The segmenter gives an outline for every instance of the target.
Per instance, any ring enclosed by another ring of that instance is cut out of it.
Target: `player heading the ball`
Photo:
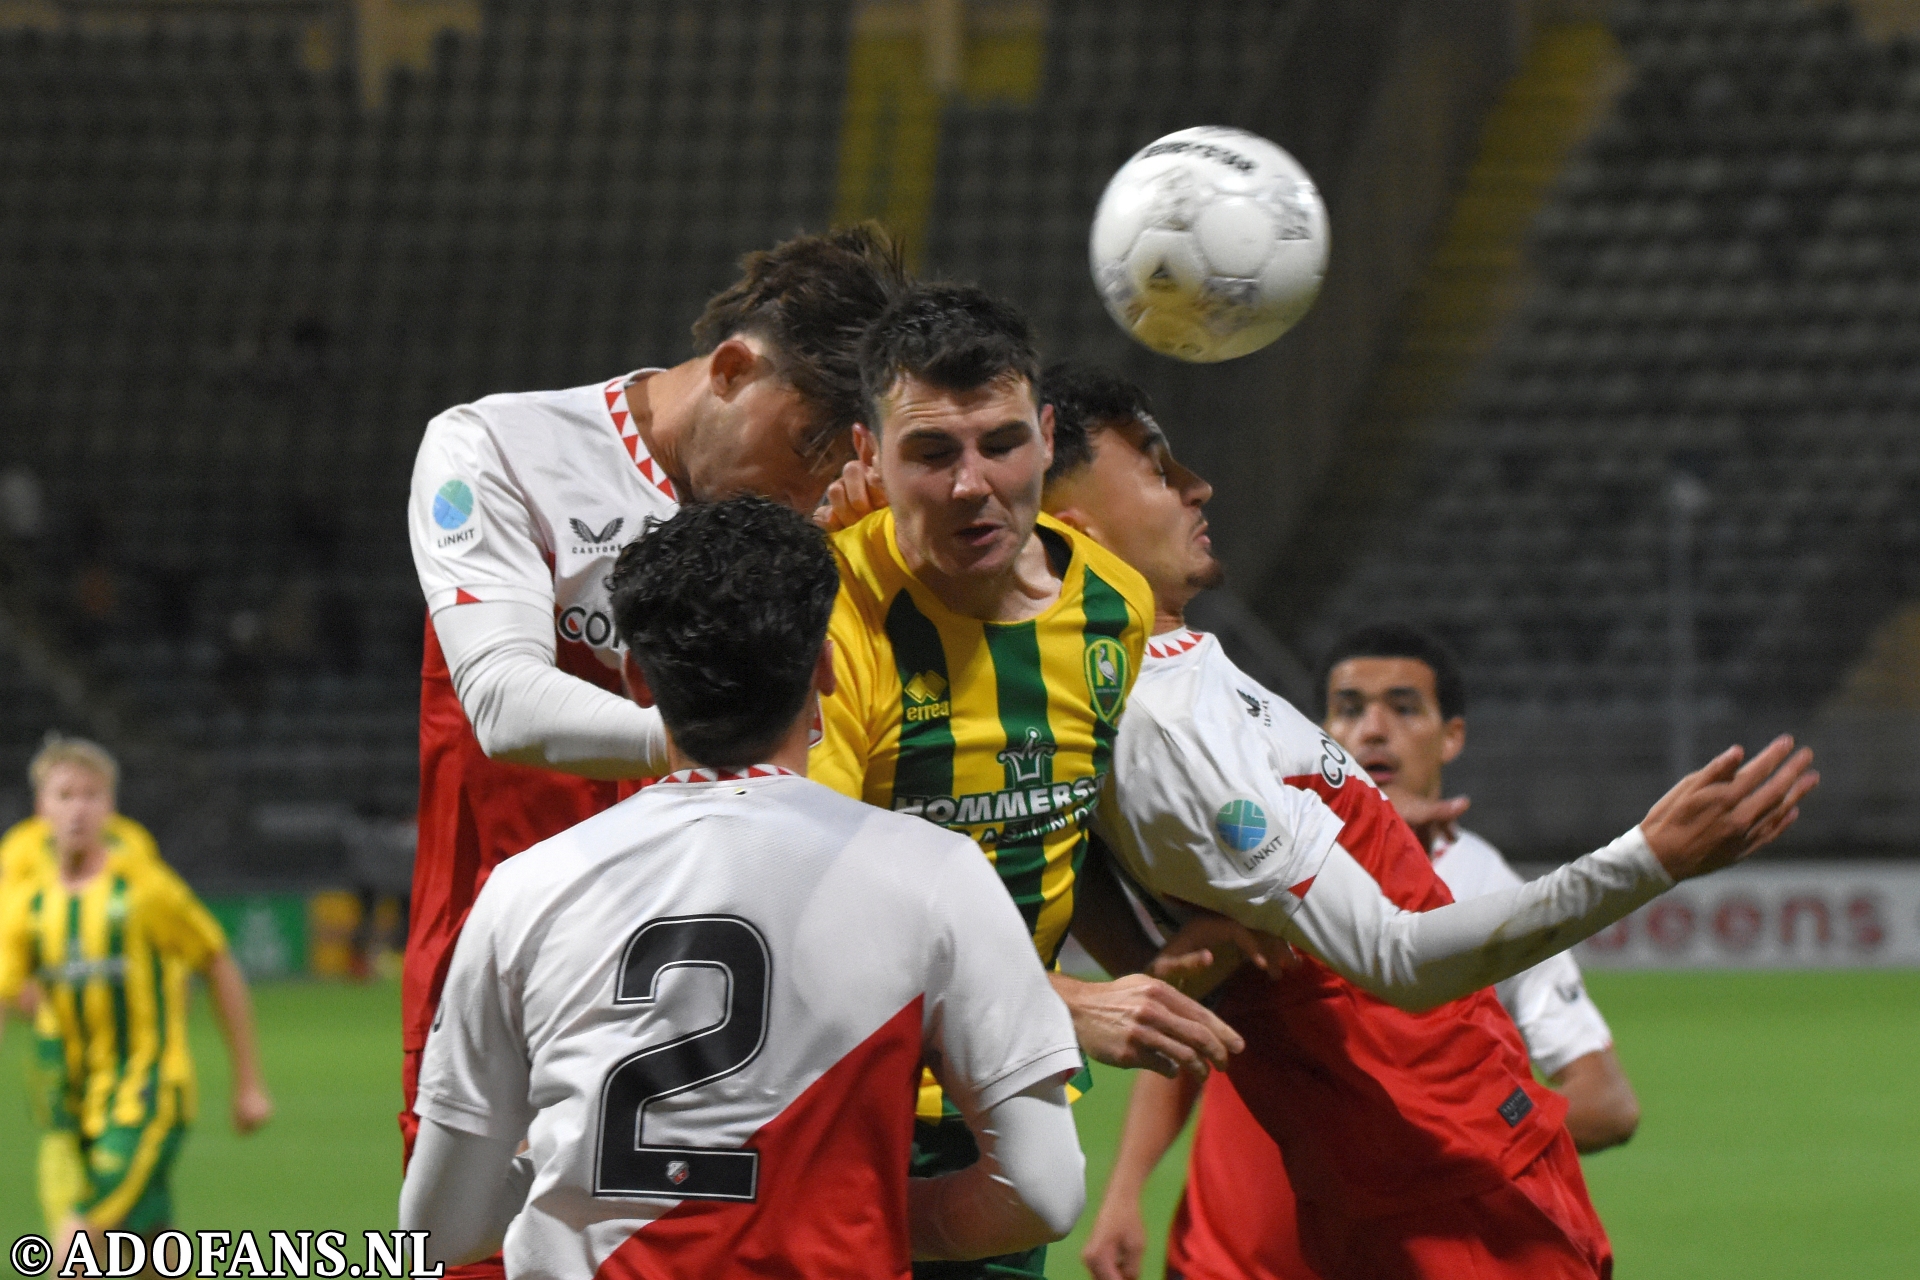
[[[1063,1084],[1081,1065],[1068,1012],[1049,986],[1019,912],[967,837],[847,798],[805,779],[811,724],[836,675],[825,633],[840,581],[824,535],[798,514],[759,498],[741,498],[685,508],[621,552],[610,597],[634,699],[661,711],[673,772],[656,785],[499,867],[480,894],[454,957],[419,1081],[420,1136],[401,1196],[401,1219],[451,1263],[483,1256],[504,1241],[507,1272],[517,1277],[707,1277],[741,1271],[901,1279],[915,1257],[968,1258],[1034,1247],[1066,1234],[1083,1205],[1083,1167]],[[962,1173],[908,1181],[914,1098],[924,1061],[967,1121],[982,1158]]]
[[[681,501],[755,492],[807,511],[850,451],[846,438],[862,406],[856,348],[863,329],[906,284],[899,250],[879,227],[869,224],[790,240],[742,258],[740,279],[713,297],[692,327],[694,356],[668,368],[649,367],[569,390],[492,395],[447,410],[429,422],[416,459],[409,510],[411,546],[427,610],[421,694],[419,838],[403,985],[403,1136],[411,1143],[413,1085],[451,951],[480,886],[496,864],[606,808],[666,767],[659,717],[625,698],[619,683],[620,645],[606,586],[615,558],[650,516],[671,516]]]

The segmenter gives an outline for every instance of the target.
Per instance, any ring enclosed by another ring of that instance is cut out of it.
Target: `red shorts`
[[[1351,1220],[1311,1203],[1298,1206],[1299,1232],[1304,1255],[1326,1280],[1610,1280],[1614,1264],[1606,1234],[1590,1202],[1572,1139],[1564,1130],[1505,1186],[1468,1198],[1437,1203],[1384,1219]]]
[[[1205,1085],[1189,1161],[1187,1184],[1168,1234],[1167,1280],[1320,1280],[1300,1255],[1293,1193],[1277,1143],[1259,1124],[1224,1073],[1215,1072]]]

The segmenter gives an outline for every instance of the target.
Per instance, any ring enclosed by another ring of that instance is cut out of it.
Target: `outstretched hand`
[[[1653,853],[1676,882],[1702,876],[1738,862],[1781,835],[1798,816],[1798,804],[1819,782],[1819,774],[1811,769],[1813,754],[1807,747],[1795,751],[1793,738],[1784,734],[1743,765],[1744,749],[1736,745],[1727,749],[1705,767],[1682,778],[1649,812],[1639,828]]]
[[[1229,1056],[1245,1048],[1241,1036],[1209,1010],[1160,979],[1138,973],[1107,982],[1088,982],[1052,973],[1052,983],[1069,1008],[1079,1046],[1093,1060],[1121,1068],[1145,1068],[1175,1079],[1182,1070],[1203,1079],[1212,1068],[1225,1068]]]

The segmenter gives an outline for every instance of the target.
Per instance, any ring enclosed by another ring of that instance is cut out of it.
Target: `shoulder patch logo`
[[[431,505],[432,519],[442,530],[452,531],[461,528],[470,519],[474,505],[474,497],[470,488],[463,480],[453,479],[444,483],[437,491]]]
[[[1109,725],[1115,724],[1123,707],[1129,670],[1126,650],[1118,641],[1109,637],[1096,637],[1088,643],[1084,655],[1083,666],[1092,705],[1097,716]]]
[[[1214,820],[1215,833],[1221,844],[1230,851],[1244,854],[1254,849],[1265,839],[1268,829],[1267,817],[1262,807],[1251,799],[1235,797],[1217,811]]]

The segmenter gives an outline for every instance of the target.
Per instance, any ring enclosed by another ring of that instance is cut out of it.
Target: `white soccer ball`
[[[1171,133],[1140,150],[1115,173],[1098,204],[1089,240],[1093,280],[1110,314],[1132,336],[1154,351],[1191,362],[1214,362],[1240,357],[1267,346],[1304,316],[1319,293],[1329,256],[1329,227],[1324,203],[1309,175],[1284,149],[1257,135],[1232,127],[1202,126]]]

